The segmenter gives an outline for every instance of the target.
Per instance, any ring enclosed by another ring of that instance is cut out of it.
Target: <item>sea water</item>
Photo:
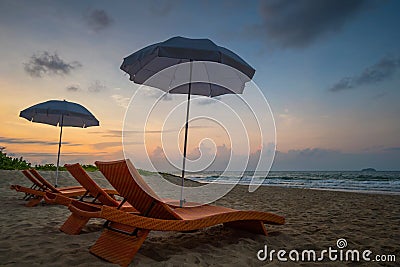
[[[253,179],[259,183],[266,186],[275,186],[295,188],[301,188],[327,190],[348,191],[357,192],[372,193],[393,194],[400,195],[400,171],[311,171],[270,171],[266,177],[257,173],[248,171],[244,172],[232,172],[228,173],[208,171],[194,174],[187,174],[186,178],[203,183],[237,183],[243,185],[249,185]]]

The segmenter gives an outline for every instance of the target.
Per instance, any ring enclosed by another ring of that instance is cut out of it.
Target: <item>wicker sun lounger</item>
[[[138,211],[129,204],[130,203],[118,201],[112,196],[119,194],[114,190],[107,190],[100,187],[85,171],[80,164],[76,163],[77,164],[68,164],[64,165],[73,177],[87,190],[85,195],[84,195],[78,200],[71,199],[66,197],[61,194],[51,194],[47,193],[45,197],[46,202],[53,202],[67,206],[73,202],[75,206],[80,206],[80,202],[86,203],[83,198],[87,195],[93,196],[93,198],[89,204],[95,207],[105,205],[113,207],[117,207],[126,212],[136,212]],[[85,217],[77,216],[73,213],[72,213],[60,228],[62,232],[72,235],[79,234],[84,226],[86,225],[90,218],[91,217]],[[86,208],[89,205],[85,205]]]
[[[256,211],[243,211],[222,207],[207,205],[192,207],[174,208],[163,202],[145,182],[133,165],[129,160],[121,160],[112,162],[96,162],[97,166],[104,175],[124,199],[138,210],[140,214],[131,214],[113,207],[107,206],[96,208],[82,204],[78,206],[71,203],[69,208],[75,216],[106,219],[105,228],[96,242],[90,249],[91,253],[110,262],[124,266],[128,266],[151,230],[160,231],[189,231],[201,229],[219,224],[252,232],[257,234],[268,235],[264,223],[273,224],[284,224],[285,218],[271,213]]]
[[[24,199],[30,201],[24,206],[31,207],[38,205],[42,199],[43,199],[47,192],[57,193],[62,194],[67,197],[75,197],[80,196],[84,194],[86,190],[79,186],[64,187],[56,188],[43,177],[34,169],[24,170],[22,172],[26,178],[27,178],[33,183],[31,187],[26,187],[19,185],[11,185],[11,189],[18,191],[16,192],[21,192],[25,193]]]
[[[49,189],[49,191],[56,193],[58,193],[58,191],[69,190],[74,190],[79,189],[77,190],[81,190],[84,188],[81,186],[70,186],[57,188],[55,187],[42,176],[37,170],[33,169],[29,169],[29,171],[37,180],[43,184],[45,188]]]
[[[57,199],[63,198],[65,203],[65,199],[71,199],[88,195],[87,191],[88,190],[81,186],[55,187],[49,182],[38,172],[34,168],[29,170],[23,170],[22,172],[26,178],[27,178],[33,183],[31,187],[26,187],[19,185],[11,185],[11,189],[21,192],[25,193],[24,199],[30,201],[24,206],[31,207],[35,206],[40,203],[42,199],[45,199],[47,203],[54,204],[62,204],[62,202],[57,202],[50,198],[57,196],[59,197]],[[117,193],[114,189],[110,190],[106,189],[107,193],[112,195]],[[64,205],[69,205],[69,203]]]
[[[28,170],[22,170],[22,172],[26,178],[32,182],[32,183],[31,187],[25,189],[28,189],[24,191],[20,191],[25,193],[24,200],[28,200],[32,198],[34,196],[32,193],[28,193],[28,191],[31,192],[36,192],[37,190],[42,191],[44,191],[46,187],[33,176],[30,174]],[[18,190],[20,186],[12,185],[11,188],[12,189]]]

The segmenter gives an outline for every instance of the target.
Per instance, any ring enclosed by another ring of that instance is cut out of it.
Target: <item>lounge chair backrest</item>
[[[168,219],[181,219],[181,217],[174,212],[169,206],[162,202],[155,192],[149,187],[129,160],[118,160],[120,161],[104,162],[95,162],[96,165],[110,183],[119,193],[123,197],[144,216],[153,218]]]
[[[60,193],[60,191],[58,190],[50,183],[44,178],[34,169],[29,169],[29,172],[38,180],[46,187],[52,191],[52,192],[56,193]]]
[[[22,170],[22,172],[32,183],[41,188],[43,188],[43,184],[39,181],[33,176],[32,175],[28,170]]]
[[[89,192],[91,196],[96,197],[98,201],[105,205],[112,206],[117,206],[120,204],[104,191],[87,173],[78,162],[75,164],[65,164],[64,166],[77,181]]]

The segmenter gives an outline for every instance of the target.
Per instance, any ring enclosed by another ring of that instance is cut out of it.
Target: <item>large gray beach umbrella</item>
[[[42,123],[60,127],[60,131],[58,151],[57,162],[56,183],[56,187],[58,180],[59,164],[61,144],[62,137],[63,127],[78,127],[85,128],[93,126],[99,126],[99,121],[95,118],[93,114],[84,107],[82,105],[64,100],[50,100],[45,102],[37,104],[26,109],[20,112],[20,117],[21,117],[33,122]]]
[[[245,83],[253,78],[255,71],[252,67],[232,51],[217,45],[209,39],[192,39],[181,37],[174,37],[165,41],[148,46],[132,54],[124,59],[120,68],[130,75],[130,80],[138,84],[143,84],[155,87],[172,94],[187,94],[188,96],[186,117],[182,171],[181,195],[180,204],[183,205],[183,194],[186,158],[190,99],[190,95],[198,95],[212,97],[227,94],[240,94],[244,91]],[[209,82],[197,81],[195,77],[192,79],[192,71],[200,73],[206,73]],[[213,62],[223,64],[227,66],[221,73],[221,69],[216,71],[215,64],[207,64],[207,62]],[[161,75],[156,79],[152,79],[153,75],[163,71]],[[181,63],[189,63],[189,71],[182,70],[188,66]],[[182,81],[190,81],[183,84],[179,82]],[[179,77],[179,75],[186,75],[186,77]],[[220,80],[227,79],[226,81]]]

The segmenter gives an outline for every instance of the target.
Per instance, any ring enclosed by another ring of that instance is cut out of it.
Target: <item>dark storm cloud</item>
[[[69,63],[60,58],[57,53],[51,54],[46,51],[44,53],[32,55],[28,63],[24,63],[24,69],[27,73],[33,77],[41,77],[48,74],[52,75],[68,75],[73,70],[82,66],[81,62],[75,61]]]
[[[346,23],[367,6],[368,0],[334,1],[306,0],[270,0],[268,1],[261,1],[261,5],[260,10],[263,20],[262,24],[254,25],[248,29],[253,35],[260,36],[282,47],[305,47],[324,36],[340,31]]]
[[[94,10],[90,10],[84,14],[84,18],[90,28],[94,30],[96,32],[103,30],[108,27],[111,26],[114,20],[107,14],[105,10],[99,9],[92,9]]]
[[[396,71],[400,68],[400,57],[390,57],[386,56],[379,61],[375,64],[365,69],[358,75],[343,78],[335,84],[328,90],[335,92],[356,88],[365,85],[375,84],[391,78],[395,75]]]

